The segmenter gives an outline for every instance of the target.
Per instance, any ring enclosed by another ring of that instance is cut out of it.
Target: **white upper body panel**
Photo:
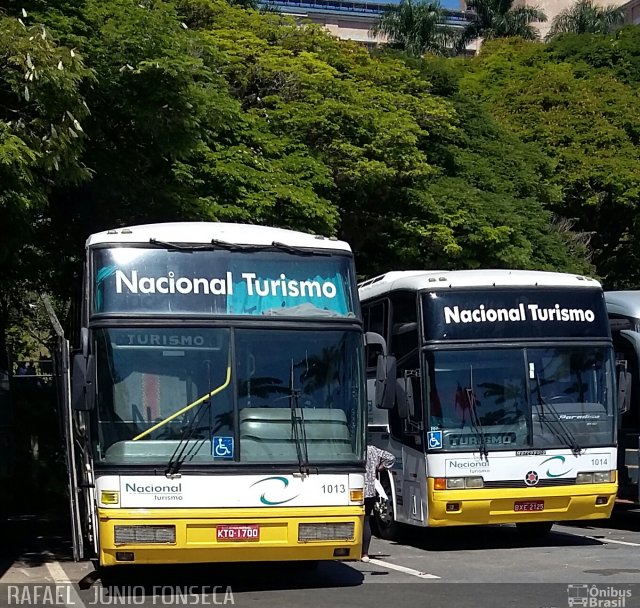
[[[292,230],[247,224],[242,224],[207,222],[179,222],[175,223],[161,223],[118,228],[93,234],[87,239],[86,246],[89,247],[100,244],[145,244],[153,240],[181,244],[210,244],[213,239],[240,245],[270,245],[275,242],[294,247],[347,251],[351,251],[350,246],[345,242],[322,236],[309,234]]]
[[[364,300],[385,294],[393,290],[403,289],[418,291],[426,289],[436,289],[441,290],[454,288],[477,287],[534,287],[538,286],[601,289],[600,283],[594,279],[584,276],[562,273],[522,270],[486,269],[476,270],[442,271],[394,271],[362,282],[359,286],[360,299]]]
[[[629,290],[627,291],[611,291],[604,294],[608,312],[610,313],[623,315],[629,317],[640,318],[640,290]]]

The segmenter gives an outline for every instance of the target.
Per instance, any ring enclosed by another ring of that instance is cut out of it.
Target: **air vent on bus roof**
[[[357,286],[362,287],[363,287],[371,285],[380,281],[384,279],[387,275],[383,274],[370,279],[366,280],[362,282]]]

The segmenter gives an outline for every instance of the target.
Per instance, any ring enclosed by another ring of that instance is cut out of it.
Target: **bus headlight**
[[[465,477],[465,488],[483,488],[484,484],[483,478],[479,476],[473,477]]]
[[[438,490],[467,489],[472,489],[483,488],[484,482],[483,478],[479,476],[475,476],[471,477],[462,477],[440,478],[434,478],[434,489]]]
[[[612,476],[612,471],[602,471],[600,472],[594,472],[594,483],[610,483],[613,481]]]
[[[577,474],[576,479],[576,484],[603,483],[612,483],[615,479],[613,471],[598,471],[596,472],[581,472]]]
[[[465,481],[464,477],[458,477],[454,478],[446,478],[446,489],[464,489],[465,485]]]
[[[582,472],[577,474],[576,479],[576,484],[582,484],[593,483],[593,473],[591,472]]]

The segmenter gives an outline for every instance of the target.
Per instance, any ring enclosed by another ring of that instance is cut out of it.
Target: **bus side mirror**
[[[86,359],[89,355],[89,331],[87,327],[82,327],[81,330],[80,337],[82,354]]]
[[[389,410],[392,409],[395,403],[396,381],[396,357],[389,355],[379,355],[377,361],[375,388],[375,404],[377,408]]]
[[[375,345],[379,346],[381,350],[383,355],[387,355],[387,347],[385,339],[381,335],[374,332],[366,332],[364,335],[365,343],[365,347]]]
[[[76,353],[73,358],[72,379],[72,388],[71,401],[72,409],[76,411],[91,411],[95,405],[95,393],[94,388],[95,366],[93,354],[86,357],[81,353]]]
[[[397,379],[396,400],[397,402],[398,414],[401,419],[405,419],[415,415],[415,404],[413,392],[413,383],[410,377],[402,377]]]
[[[630,408],[631,394],[632,376],[631,372],[626,371],[626,369],[621,369],[618,375],[618,414],[625,414]]]

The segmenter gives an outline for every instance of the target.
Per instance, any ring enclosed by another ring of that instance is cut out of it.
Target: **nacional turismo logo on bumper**
[[[182,483],[170,484],[142,484],[134,482],[133,483],[125,482],[124,487],[125,493],[130,493],[136,495],[153,495],[156,501],[179,501],[183,500],[182,489]]]

